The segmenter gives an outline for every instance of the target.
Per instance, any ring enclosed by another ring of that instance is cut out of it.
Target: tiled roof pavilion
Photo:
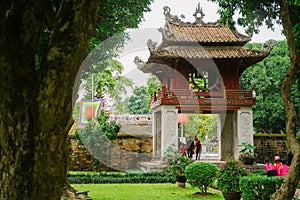
[[[150,39],[147,43],[150,52],[150,56],[146,62],[141,61],[137,56],[135,62],[138,68],[145,73],[150,73],[158,78],[163,86],[158,92],[152,94],[151,101],[151,109],[155,109],[162,105],[176,105],[179,113],[191,113],[198,111],[209,113],[222,110],[238,110],[242,107],[255,105],[255,93],[251,90],[240,90],[239,83],[239,78],[244,71],[250,66],[261,61],[268,56],[275,43],[271,40],[265,43],[260,50],[256,50],[244,47],[251,39],[251,36],[244,35],[232,29],[227,25],[223,25],[218,22],[210,23],[206,23],[202,21],[204,15],[199,4],[194,15],[196,19],[194,23],[181,21],[176,15],[171,15],[169,7],[164,7],[164,13],[166,21],[164,28],[158,29],[162,34],[162,42],[158,45]]]
[[[152,63],[159,63],[164,64],[173,59],[179,58],[190,59],[211,59],[215,60],[222,59],[242,59],[242,63],[240,65],[241,72],[245,70],[248,67],[258,62],[267,57],[274,44],[274,41],[268,41],[261,50],[255,50],[243,47],[243,46],[251,40],[251,36],[248,36],[241,34],[235,30],[231,30],[228,25],[223,25],[217,21],[213,23],[206,23],[202,21],[204,15],[199,4],[194,15],[196,19],[194,23],[186,22],[181,21],[176,15],[171,15],[169,7],[164,7],[164,13],[166,21],[164,28],[160,28],[159,31],[162,32],[162,43],[158,46],[151,40],[148,41],[148,45],[150,52],[150,57],[146,63],[148,64],[139,65],[139,69],[146,73],[151,72]]]
[[[192,24],[184,24],[180,25],[180,24],[177,25],[167,21],[166,28],[170,29],[173,32],[178,33],[182,33],[175,36],[177,36],[178,37],[173,39],[176,41],[188,41],[192,40],[193,42],[202,43],[200,44],[211,43],[245,43],[251,40],[250,39],[250,38],[246,36],[240,35],[239,34],[234,32],[227,26],[222,26],[216,23],[216,24],[205,25],[205,24],[198,25]],[[183,36],[180,34],[188,35],[190,37],[186,40],[179,36]]]

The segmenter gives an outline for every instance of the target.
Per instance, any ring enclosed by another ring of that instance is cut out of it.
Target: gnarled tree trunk
[[[1,79],[0,90],[0,199],[12,200],[16,199],[29,200],[60,199],[66,178],[68,163],[68,146],[67,135],[72,122],[72,94],[74,82],[77,72],[84,58],[88,52],[90,38],[94,29],[99,1],[95,0],[35,1],[15,0],[0,2],[0,75]],[[36,67],[35,56],[38,50],[40,36],[47,26],[51,29],[50,39],[40,65]]]
[[[280,13],[283,27],[287,40],[289,49],[291,66],[288,70],[284,80],[280,85],[281,93],[285,111],[286,113],[286,133],[288,145],[294,156],[293,160],[288,173],[283,183],[278,191],[271,196],[271,199],[282,200],[289,200],[293,199],[298,183],[300,179],[300,144],[296,141],[297,121],[297,117],[296,112],[291,96],[291,88],[294,81],[299,70],[299,59],[294,36],[290,19],[290,15],[285,0],[278,0],[280,7]]]

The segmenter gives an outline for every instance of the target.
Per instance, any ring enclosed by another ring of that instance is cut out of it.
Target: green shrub
[[[68,179],[69,183],[74,184],[78,184],[97,183],[172,183],[176,182],[175,178],[165,173],[161,172],[157,172],[137,173],[111,173],[104,172],[100,173],[86,173],[68,174]]]
[[[104,132],[106,137],[110,140],[117,139],[119,130],[120,130],[121,126],[120,124],[116,123],[116,121],[109,121],[109,115],[104,113],[104,112],[102,109],[101,112],[99,116],[98,121],[99,122],[98,126],[101,127],[102,131]]]
[[[194,160],[185,156],[180,155],[178,156],[172,160],[172,162],[169,166],[165,168],[165,172],[170,174],[172,176],[176,177],[180,176],[184,176],[185,175],[184,173],[186,166],[190,165],[189,164],[194,162]]]
[[[282,183],[284,179],[284,177],[277,177],[257,176],[245,176],[247,177],[242,177],[240,180],[240,186],[243,200],[258,200],[256,199],[264,200],[268,200],[270,199],[270,195],[274,193],[280,186]]]
[[[193,163],[188,165],[185,170],[185,176],[188,182],[189,183],[194,187],[198,187],[202,193],[207,193],[207,189],[214,181],[217,175],[218,171],[218,167],[215,165],[210,163],[200,162],[195,162]]]
[[[186,166],[187,166],[195,161],[194,160],[185,156],[179,154],[178,149],[177,149],[172,145],[168,147],[167,150],[164,155],[166,160],[170,163],[170,166],[166,167],[164,171],[174,177],[184,176],[185,175],[184,173]]]
[[[167,160],[170,164],[177,156],[178,158],[179,152],[179,151],[177,147],[173,144],[171,144],[171,146],[170,144],[164,153],[164,160]]]
[[[101,146],[103,142],[115,139],[117,139],[118,133],[121,127],[122,126],[114,121],[109,121],[109,115],[105,114],[103,110],[101,110],[101,112],[98,118],[98,124],[95,126],[91,124],[84,128],[80,129],[76,129],[75,134],[75,139],[77,139],[81,145],[87,145],[91,148]]]

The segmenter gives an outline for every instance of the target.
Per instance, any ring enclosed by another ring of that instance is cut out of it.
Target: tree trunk
[[[65,182],[65,187],[64,187],[62,196],[60,200],[86,200],[91,199],[90,197],[86,197],[78,196],[76,195],[76,191],[70,184],[66,183]]]
[[[290,19],[290,15],[285,0],[278,0],[280,7],[280,13],[284,32],[286,36],[289,49],[291,66],[288,70],[284,80],[280,85],[281,93],[284,107],[286,114],[286,133],[288,145],[294,156],[293,160],[288,173],[284,181],[279,190],[271,196],[271,199],[282,200],[292,200],[294,196],[298,183],[300,179],[300,144],[297,142],[296,137],[297,125],[296,112],[291,96],[291,91],[292,85],[294,81],[299,70],[299,59],[297,51],[296,46],[295,40]]]
[[[49,199],[60,199],[66,178],[68,163],[68,144],[67,135],[72,122],[72,92],[76,74],[84,58],[88,54],[89,42],[95,23],[99,0],[87,0],[77,1],[67,0],[57,4],[55,9],[49,2],[55,3],[58,1],[36,1],[28,2],[24,0],[0,2],[0,11],[0,67],[1,81],[0,92],[1,96],[0,103],[0,199],[44,200]],[[44,56],[38,69],[36,66],[35,57],[39,44],[40,35],[46,27],[51,27],[51,36]],[[56,13],[48,14],[57,9]],[[50,16],[54,17],[45,19]]]

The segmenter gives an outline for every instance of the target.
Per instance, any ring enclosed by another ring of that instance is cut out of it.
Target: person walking
[[[195,148],[196,156],[196,160],[200,160],[201,150],[202,152],[202,146],[201,142],[197,137],[195,140]]]
[[[194,146],[195,148],[194,142],[191,136],[190,136],[187,141],[187,154],[189,158],[193,158],[194,150]]]

